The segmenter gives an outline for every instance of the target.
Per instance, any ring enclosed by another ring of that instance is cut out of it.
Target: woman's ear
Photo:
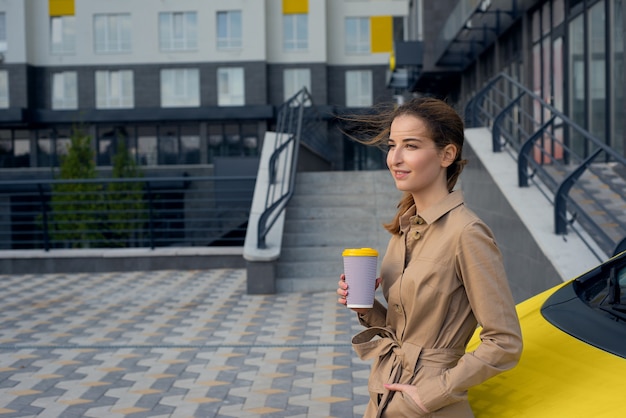
[[[449,166],[456,160],[458,148],[453,144],[448,144],[443,148],[442,153],[442,158],[441,163],[442,167],[446,167],[447,168]]]

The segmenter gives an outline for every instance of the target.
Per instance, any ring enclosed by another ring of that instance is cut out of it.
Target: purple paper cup
[[[345,249],[342,254],[343,257],[345,280],[348,285],[347,308],[372,308],[374,301],[376,276],[377,272],[377,264],[378,252],[371,248],[361,248],[359,249]]]

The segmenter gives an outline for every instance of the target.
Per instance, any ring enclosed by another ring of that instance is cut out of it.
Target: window
[[[242,48],[242,17],[240,11],[225,11],[217,13],[217,49],[225,49]]]
[[[7,168],[30,167],[30,144],[29,131],[4,129],[0,129],[0,168]]]
[[[308,47],[308,14],[289,14],[287,15],[283,15],[283,47],[284,51],[305,51]]]
[[[0,13],[0,52],[3,52],[7,50],[7,38],[6,21],[6,17],[5,13],[1,12]]]
[[[53,73],[52,84],[52,108],[56,110],[65,109],[77,109],[77,73],[73,71],[67,71],[65,72]]]
[[[129,70],[122,70],[118,71],[96,71],[96,107],[100,109],[109,108],[132,108],[134,105],[133,80],[133,73]]]
[[[53,53],[70,54],[75,52],[75,20],[74,16],[57,16],[51,18],[50,26],[51,30],[50,38],[51,42],[50,48]]]
[[[245,104],[244,73],[243,68],[218,68],[218,106],[236,106]]]
[[[94,27],[95,51],[99,53],[124,52],[131,52],[131,21],[130,14],[99,14],[94,16]]]
[[[310,69],[286,69],[284,72],[283,78],[284,100],[286,101],[292,97],[297,93],[304,87],[310,92],[311,90],[311,84],[310,77],[311,79]]]
[[[199,86],[199,70],[191,68],[182,68],[178,69],[169,69],[161,70],[161,107],[196,107],[200,105]]]
[[[372,75],[371,71],[364,70],[346,71],[346,106],[351,107],[367,107],[372,105]]]
[[[346,29],[346,53],[351,54],[362,54],[370,52],[370,29],[369,18],[365,17],[360,18],[346,18],[345,23]]]
[[[608,67],[613,69],[612,76],[609,80],[613,94],[611,96],[612,101],[611,105],[611,136],[613,140],[611,145],[615,149],[622,155],[626,155],[626,138],[624,130],[625,111],[624,110],[625,97],[624,90],[624,76],[625,71],[624,58],[624,35],[623,4],[622,0],[613,0],[612,4],[613,10],[612,14],[613,28],[611,34],[612,38],[610,48],[609,58],[614,63]]]
[[[8,75],[8,71],[4,70],[0,70],[0,108],[9,108],[9,90]]]
[[[198,48],[197,35],[197,14],[194,12],[165,12],[159,14],[160,49],[164,51],[189,50],[194,50]]]

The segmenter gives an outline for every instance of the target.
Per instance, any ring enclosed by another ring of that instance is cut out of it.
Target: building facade
[[[414,0],[410,2],[408,42],[411,47],[398,50],[396,74],[401,71],[410,73],[406,91],[435,95],[446,98],[457,105],[460,110],[493,77],[503,72],[531,90],[583,128],[626,157],[626,139],[624,135],[625,113],[624,53],[625,23],[623,0],[446,0],[431,2]],[[573,136],[569,146],[583,156],[582,144]]]
[[[394,40],[403,38],[409,0],[211,0],[133,0],[87,1],[69,0],[0,0],[0,169],[5,179],[49,175],[59,163],[59,157],[66,152],[73,130],[80,129],[91,135],[98,167],[110,167],[118,142],[123,141],[140,165],[153,169],[211,165],[217,156],[258,156],[264,132],[273,128],[277,108],[304,86],[312,94],[315,105],[328,109],[368,107],[378,101],[391,100],[396,90],[387,86],[388,66]],[[341,169],[342,161],[340,155],[336,164]]]

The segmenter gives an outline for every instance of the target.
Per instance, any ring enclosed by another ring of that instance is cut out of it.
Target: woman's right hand
[[[338,284],[337,294],[339,295],[338,302],[339,303],[347,306],[348,285],[345,280],[345,274],[341,274]],[[350,308],[354,311],[360,314],[365,314],[372,308]],[[377,289],[381,282],[381,277],[376,279],[375,289]]]

